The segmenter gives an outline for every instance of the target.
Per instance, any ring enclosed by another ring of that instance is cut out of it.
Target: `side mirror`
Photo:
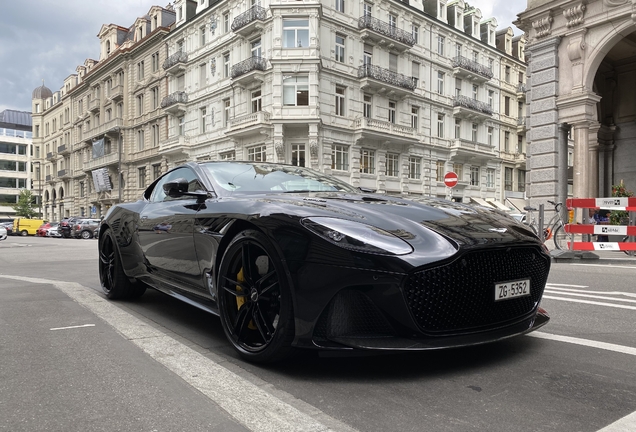
[[[163,189],[167,196],[174,198],[178,198],[188,193],[188,181],[183,178],[179,178],[174,180],[169,181],[163,184]]]

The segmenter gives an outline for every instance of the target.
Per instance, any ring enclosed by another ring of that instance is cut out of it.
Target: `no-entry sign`
[[[447,187],[452,188],[457,185],[458,181],[458,177],[456,173],[454,172],[449,172],[445,174],[444,178],[444,182]]]

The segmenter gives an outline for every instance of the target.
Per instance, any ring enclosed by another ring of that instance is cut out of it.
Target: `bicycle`
[[[568,250],[568,242],[572,242],[571,237],[565,230],[565,224],[562,219],[560,211],[562,207],[562,203],[557,203],[553,201],[546,201],[550,204],[554,206],[554,216],[550,219],[548,223],[544,224],[543,233],[543,242],[553,239],[556,248],[560,250]],[[538,209],[528,206],[524,207],[524,209],[527,213],[524,223],[530,227],[534,233],[538,235],[539,231],[537,218],[535,218],[534,214]]]

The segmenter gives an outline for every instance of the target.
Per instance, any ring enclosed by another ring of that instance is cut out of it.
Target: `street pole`
[[[38,208],[38,213],[41,219],[42,215],[41,206],[42,201],[41,190],[41,162],[37,161],[36,161],[31,163],[34,165],[38,164],[37,165],[37,177],[38,183],[37,190],[38,196],[37,194]]]
[[[120,128],[118,136],[118,202],[121,203],[122,201],[122,184],[121,186],[122,180],[121,164],[122,158],[122,133]]]

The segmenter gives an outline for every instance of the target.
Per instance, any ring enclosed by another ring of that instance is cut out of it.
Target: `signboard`
[[[452,172],[449,172],[445,174],[444,179],[444,183],[447,187],[452,188],[457,185],[458,181],[458,177],[456,173]]]

